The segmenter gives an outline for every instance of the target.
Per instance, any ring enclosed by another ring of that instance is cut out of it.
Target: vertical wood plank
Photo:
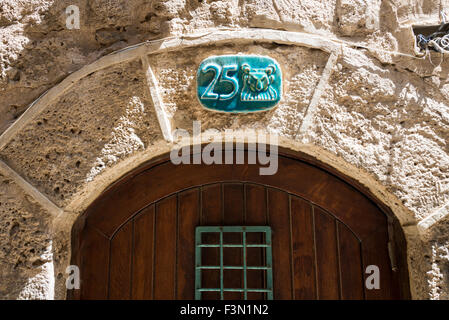
[[[246,213],[246,225],[251,226],[262,226],[267,225],[267,220],[266,191],[265,187],[257,185],[247,184],[245,185]],[[265,272],[252,271],[248,271],[247,280],[250,288],[266,288],[266,276]],[[247,264],[253,266],[260,266],[265,265],[265,257],[263,248],[253,248],[247,258]],[[266,293],[252,293],[248,295],[248,299],[261,300],[266,298]],[[265,242],[264,236],[250,238],[257,240],[261,243]]]
[[[224,225],[233,225],[240,226],[244,224],[244,189],[242,183],[223,183]],[[244,287],[242,270],[224,270],[224,288],[242,288]],[[243,248],[224,248],[224,265],[237,266],[243,266]],[[238,234],[228,234],[230,233],[224,235],[225,241],[230,241],[227,243],[242,243],[242,235]],[[243,293],[235,292],[225,293],[225,299],[243,299]]]
[[[401,253],[405,251],[405,242],[398,243],[397,254],[404,264],[400,264],[401,272],[395,273],[391,269],[388,247],[389,236],[386,215],[361,193],[337,177],[338,173],[331,174],[317,165],[309,165],[305,161],[281,156],[278,175],[261,177],[251,166],[172,166],[169,160],[161,160],[160,165],[141,168],[138,175],[134,173],[109,189],[85,212],[86,224],[72,232],[80,232],[79,245],[74,247],[74,254],[79,256],[75,263],[81,267],[81,288],[79,296],[75,294],[75,298],[87,299],[124,298],[129,291],[134,299],[169,299],[188,295],[194,279],[193,266],[194,251],[184,250],[195,237],[187,234],[193,224],[189,214],[177,215],[176,203],[183,204],[184,200],[167,198],[157,204],[158,213],[140,214],[109,240],[114,231],[134,215],[137,210],[160,198],[191,186],[214,183],[202,188],[197,202],[202,202],[200,218],[201,225],[271,225],[273,233],[274,292],[276,300],[317,296],[322,299],[358,299],[365,293],[366,299],[393,299],[401,296],[400,287],[408,292],[407,263]],[[365,274],[365,268],[369,265],[377,265],[380,270],[380,289],[366,290],[364,281],[369,275]],[[298,194],[332,213],[316,208],[316,212],[310,215],[300,199],[292,195]],[[264,187],[248,184],[244,193],[241,189],[241,183],[215,183],[232,180],[251,181],[274,187],[263,193]],[[185,212],[193,211],[194,195],[185,193]],[[263,254],[256,253],[248,257],[248,262],[259,263]],[[363,241],[359,247],[346,225],[356,232]],[[211,263],[220,256],[213,252],[203,257]],[[134,245],[134,251],[128,250],[133,229],[135,234],[131,241]],[[131,282],[126,283],[130,268],[132,277]],[[156,205],[150,205],[147,212],[155,211]],[[315,275],[316,287],[312,287],[313,271]],[[209,278],[216,282],[220,274]],[[257,275],[256,281],[264,278]],[[168,182],[160,183],[164,177]],[[231,259],[240,257],[236,253]],[[292,200],[289,207],[289,193]],[[238,275],[234,279],[241,281]]]
[[[176,260],[176,231],[177,197],[175,195],[164,199],[156,204],[156,225],[155,260],[154,291],[154,299],[175,299],[175,282]]]
[[[318,208],[314,207],[316,245],[316,252],[318,287],[318,299],[339,299],[340,295],[339,282],[339,266],[337,253],[336,228],[335,218],[332,217]]]
[[[339,245],[341,272],[341,291],[342,299],[357,300],[364,300],[363,285],[363,269],[361,263],[361,246],[359,241],[353,233],[344,225],[340,223],[337,223],[339,241]]]
[[[393,219],[392,224],[392,230],[394,237],[394,253],[396,260],[398,270],[393,273],[393,286],[395,286],[394,290],[394,299],[410,300],[412,298],[410,292],[410,282],[408,273],[406,272],[408,264],[407,263],[407,243],[404,235],[402,232],[402,228],[400,223],[398,219]]]
[[[274,299],[282,300],[291,299],[292,295],[291,248],[290,249],[291,242],[289,208],[289,198],[287,193],[274,189],[268,189],[268,207],[269,219],[272,229],[273,237],[272,241],[273,265],[273,279]]]
[[[223,220],[223,209],[222,184],[214,184],[201,187],[201,225],[217,226],[221,225]],[[220,279],[220,271],[212,270],[210,271],[202,271],[202,287],[207,288],[215,288],[219,287]],[[202,263],[205,265],[215,265],[219,264],[220,255],[218,249],[212,249],[202,256]],[[202,299],[206,300],[211,299],[220,299],[220,294],[215,292],[204,292],[202,295]],[[214,239],[206,235],[203,241],[212,241]]]
[[[203,186],[201,193],[201,225],[221,225],[222,221],[222,215],[223,211],[222,204],[222,188],[221,184],[212,184],[214,185]]]
[[[155,205],[150,205],[139,213],[139,215],[134,218],[134,248],[133,259],[132,282],[132,299],[153,299],[153,286],[154,254],[154,229],[155,209]]]
[[[250,184],[245,184],[246,204],[246,225],[264,226],[267,225],[266,189],[263,186]]]
[[[111,241],[110,273],[109,288],[109,299],[117,300],[128,299],[130,298],[131,286],[131,272],[132,250],[133,226],[132,221],[127,223],[116,233]]]
[[[223,199],[224,207],[224,225],[244,225],[244,192],[243,184],[239,183],[223,183],[223,191],[224,201]]]
[[[109,260],[109,240],[94,229],[87,226],[84,228],[81,242],[80,251],[83,253],[80,260],[81,293],[80,296],[81,299],[106,299],[108,296]]]
[[[317,299],[316,290],[315,257],[314,246],[313,223],[311,205],[303,199],[296,197],[291,197],[291,204],[292,228],[292,236],[294,267],[294,299]]]
[[[181,193],[178,196],[178,248],[177,252],[178,256],[177,271],[177,299],[194,299],[195,283],[195,227],[199,224],[200,216],[199,200],[200,198],[199,189],[195,188]]]
[[[377,229],[373,230],[371,237],[365,239],[362,243],[362,251],[364,267],[364,284],[366,280],[372,273],[365,273],[366,269],[369,265],[373,265],[379,267],[380,285],[380,289],[367,289],[365,283],[365,295],[367,300],[390,299],[398,299],[397,289],[393,287],[393,276],[394,277],[389,257],[388,248],[388,240],[389,242],[387,224],[385,220],[385,227],[379,226]]]

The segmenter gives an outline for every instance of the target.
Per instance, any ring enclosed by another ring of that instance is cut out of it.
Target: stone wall
[[[70,227],[76,218],[100,192],[121,175],[145,161],[170,150],[173,145],[163,128],[192,130],[193,120],[201,120],[203,130],[212,134],[229,129],[254,129],[278,135],[282,146],[310,154],[363,184],[395,213],[402,224],[408,243],[408,258],[413,298],[421,299],[449,299],[449,148],[449,103],[448,59],[435,53],[422,58],[415,56],[412,24],[440,24],[442,10],[449,15],[449,0],[409,1],[311,0],[305,1],[275,0],[220,1],[178,0],[95,0],[3,0],[0,7],[0,175],[0,298],[61,299],[65,297],[64,278],[70,255]],[[209,55],[244,53],[269,55],[280,63],[284,77],[284,97],[275,109],[252,115],[215,114],[202,109],[195,96],[195,73],[200,62]],[[80,29],[67,30],[65,7],[76,4],[80,9]],[[156,80],[155,85],[149,78],[147,63]]]

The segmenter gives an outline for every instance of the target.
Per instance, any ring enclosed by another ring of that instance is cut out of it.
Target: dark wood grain
[[[176,232],[177,228],[176,224],[177,208],[177,196],[172,196],[162,200],[156,204],[156,228],[155,247],[154,292],[154,299],[175,299],[175,282],[176,260]]]
[[[223,190],[221,184],[215,184],[213,185],[203,186],[201,189],[201,225],[217,226],[222,224],[224,211],[223,206]],[[204,288],[220,288],[220,274],[218,270],[208,270],[202,272],[202,284]],[[205,265],[220,265],[220,257],[219,250],[216,248],[203,250],[202,259],[202,263]],[[211,299],[213,300],[220,299],[220,294],[215,292],[206,292],[201,295],[204,300]],[[211,242],[220,243],[216,237],[205,235],[203,240],[209,243],[213,243]]]
[[[82,290],[69,293],[68,297],[74,299],[103,299],[108,297],[120,299],[192,299],[194,292],[194,228],[199,225],[270,225],[273,231],[273,274],[275,299],[363,299],[387,299],[410,298],[404,236],[397,221],[384,206],[359,184],[315,160],[301,154],[283,151],[278,160],[279,171],[273,176],[260,176],[258,165],[173,165],[166,156],[146,164],[120,179],[99,196],[78,219],[72,230],[72,263],[80,265]],[[364,286],[365,270],[368,265],[378,265],[380,270],[381,286],[380,290],[367,290]],[[263,250],[248,251],[248,264],[265,264]],[[203,257],[203,264],[219,265],[219,250],[210,250]],[[204,272],[203,286],[217,287],[218,272]],[[265,274],[248,274],[248,282],[255,286],[265,286]],[[227,264],[242,264],[241,250],[225,254]],[[242,274],[229,274],[226,286],[242,287]],[[399,272],[392,271],[388,248],[390,239]],[[227,236],[227,241],[240,241],[241,236]],[[220,294],[210,293],[203,297],[217,299]],[[387,216],[394,225],[389,236]],[[226,298],[242,298],[242,294],[230,294]],[[265,298],[264,294],[252,294],[249,298]],[[264,241],[254,236],[251,241]],[[311,203],[315,213],[311,214]]]
[[[374,265],[379,268],[380,278],[380,288],[368,290],[365,284],[365,295],[368,300],[391,299],[398,299],[397,292],[393,286],[394,282],[392,277],[397,276],[397,273],[393,273],[391,267],[388,250],[388,241],[387,222],[385,221],[384,229],[380,226],[377,230],[373,230],[372,237],[365,239],[362,243],[362,250],[364,269],[364,278],[366,279],[370,274],[366,273],[366,268],[370,265]]]
[[[341,180],[313,166],[289,158],[279,157],[279,171],[273,176],[260,176],[258,165],[214,165],[176,166],[169,162],[160,164],[153,170],[144,171],[129,180],[111,188],[108,193],[96,200],[88,210],[87,217],[89,223],[96,226],[101,232],[108,236],[112,235],[122,223],[147,205],[167,195],[189,187],[223,181],[237,181],[248,180],[270,186],[274,186],[319,204],[328,211],[338,215],[340,220],[349,225],[358,234],[361,239],[370,235],[371,226],[380,222],[384,218],[379,216],[379,209],[368,199],[359,192]],[[115,212],[106,219],[102,216],[102,212]],[[360,213],[359,207],[363,207],[363,212],[364,219],[357,219]],[[162,185],[161,181],[170,181]]]
[[[195,269],[195,227],[199,225],[200,217],[200,206],[199,208],[200,193],[199,189],[197,188],[191,190],[185,191],[178,195],[178,227],[177,264],[177,299],[194,299],[194,293],[195,283],[194,279]]]
[[[265,187],[246,183],[244,193],[245,191],[246,207],[245,211],[246,213],[246,225],[253,226],[262,226],[267,225],[267,202],[266,195],[267,193]],[[259,271],[248,271],[247,278],[248,288],[266,288],[266,273]],[[265,257],[263,248],[254,248],[248,249],[247,258],[247,264],[250,266],[265,266]],[[265,243],[264,235],[255,235],[248,232],[247,237],[248,241],[255,243]],[[261,300],[266,298],[266,294],[262,293],[248,293],[248,299],[255,300]]]
[[[341,268],[341,298],[348,300],[360,300],[364,299],[364,290],[363,271],[361,251],[361,244],[357,237],[344,225],[338,222],[337,226],[338,230],[340,262]]]
[[[268,189],[268,205],[269,221],[272,228],[272,249],[273,261],[278,262],[273,265],[273,274],[274,298],[281,300],[292,299],[292,290],[291,247],[290,221],[289,204],[289,197],[287,193],[274,189]]]
[[[317,269],[318,289],[318,298],[324,300],[340,298],[340,288],[339,277],[340,271],[338,257],[337,239],[335,218],[332,217],[318,208],[314,207],[315,232]]]
[[[108,295],[109,271],[109,240],[96,230],[87,226],[86,226],[82,233],[80,251],[82,253],[80,261],[81,288],[80,299],[107,299]]]
[[[133,227],[132,223],[126,224],[116,233],[111,241],[110,265],[109,288],[109,298],[114,300],[125,299],[129,299],[131,291],[131,274],[132,254],[133,250],[132,245],[133,231]]]
[[[317,299],[316,286],[316,279],[314,243],[314,235],[312,211],[311,205],[303,199],[296,197],[292,197],[291,202],[292,228],[292,242],[294,262],[294,299]]]
[[[132,299],[153,299],[154,257],[154,238],[155,205],[153,204],[143,210],[135,217],[133,222],[134,226],[134,246],[133,259],[132,282]]]
[[[224,224],[237,226],[244,225],[244,210],[245,206],[244,201],[244,188],[242,183],[225,183],[223,186]],[[224,270],[224,288],[243,288],[243,270]],[[224,265],[233,266],[243,266],[243,252],[242,248],[224,248]],[[242,244],[242,234],[224,233],[224,239],[225,243],[235,243]],[[224,294],[226,299],[235,300],[242,299],[244,294],[237,292],[228,292]]]
[[[201,194],[201,224],[204,225],[213,225],[211,226],[221,225],[223,220],[222,185],[220,184],[215,184],[202,187]]]

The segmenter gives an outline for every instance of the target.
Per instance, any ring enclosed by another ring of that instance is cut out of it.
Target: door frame
[[[388,232],[392,245],[389,249],[392,266],[396,267],[399,274],[399,288],[401,295],[401,299],[407,300],[411,299],[410,282],[407,258],[407,242],[401,224],[390,208],[381,201],[365,186],[356,180],[342,173],[330,165],[323,162],[312,156],[301,151],[295,151],[278,145],[278,155],[305,163],[324,171],[328,174],[333,176],[356,190],[370,201],[387,217],[388,225]],[[171,160],[169,152],[157,156],[143,163],[127,172],[101,192],[95,200],[89,204],[88,208],[82,213],[77,218],[72,226],[71,233],[71,265],[79,265],[81,233],[84,227],[89,210],[102,196],[106,194],[112,189],[122,184],[143,172]],[[67,299],[77,299],[77,295],[71,290],[67,290]],[[239,150],[248,151],[248,143],[243,143],[243,149],[237,147],[233,144],[233,151]],[[191,150],[190,155],[193,156],[195,149],[190,145]],[[200,150],[202,151],[207,144],[203,143]],[[223,150],[229,150],[226,144]]]

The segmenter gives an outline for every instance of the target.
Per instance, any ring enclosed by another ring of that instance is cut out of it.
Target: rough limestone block
[[[109,69],[99,71],[81,80],[73,90],[69,90],[50,106],[7,145],[0,155],[10,166],[22,175],[28,177],[30,182],[57,204],[64,205],[75,192],[79,186],[91,180],[99,173],[119,160],[135,152],[144,150],[154,140],[160,139],[160,130],[148,92],[140,60],[114,66]]]
[[[449,127],[449,107],[447,102],[432,85],[413,75],[394,72],[394,68],[382,67],[365,56],[352,50],[347,50],[339,62],[322,97],[314,122],[312,136],[312,143],[322,146],[340,156],[350,163],[369,172],[390,189],[415,216],[419,220],[431,214],[445,204],[449,188],[438,189],[438,184],[449,179],[449,155],[446,148],[447,134]]]
[[[339,30],[343,35],[350,36],[372,32],[379,29],[379,14],[381,1],[377,0],[370,1],[358,0],[339,0],[337,3],[337,15]]]
[[[42,299],[53,298],[53,288],[50,284],[54,281],[52,237],[49,228],[51,224],[51,215],[30,197],[25,194],[21,188],[16,185],[12,179],[0,174],[0,299],[14,299],[21,298]]]

